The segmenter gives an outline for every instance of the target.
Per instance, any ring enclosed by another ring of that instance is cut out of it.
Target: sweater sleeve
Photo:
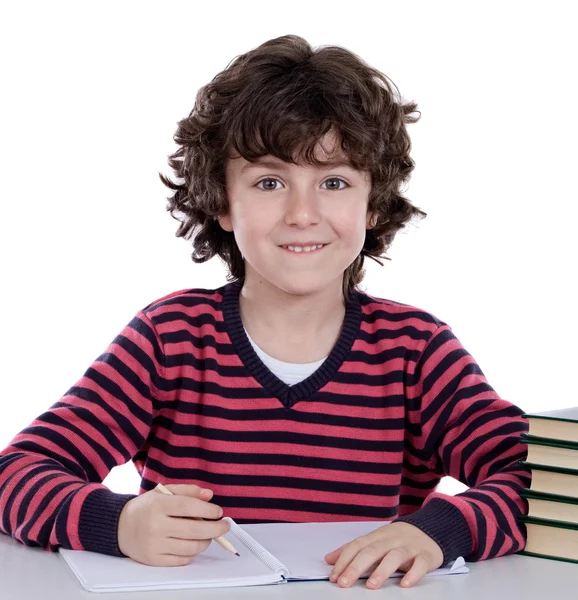
[[[406,451],[412,458],[440,476],[449,475],[467,485],[470,489],[454,496],[432,492],[416,512],[396,519],[415,525],[436,541],[443,550],[444,565],[461,555],[471,562],[521,551],[525,545],[525,527],[517,520],[520,514],[527,512],[527,503],[520,495],[522,488],[530,486],[529,470],[518,463],[526,458],[527,448],[520,441],[520,434],[529,430],[521,409],[502,399],[490,386],[480,368],[445,323],[432,334],[416,366],[413,390],[408,396]]]
[[[117,537],[118,521],[122,508],[135,494],[115,494],[101,483],[113,467],[126,463],[143,447],[151,429],[154,399],[164,364],[161,343],[152,323],[141,310],[60,400],[17,435],[0,454],[0,531],[29,546],[39,546],[54,552],[60,547],[78,550],[86,550],[120,556]]]

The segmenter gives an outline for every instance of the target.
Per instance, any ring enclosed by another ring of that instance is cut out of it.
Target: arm
[[[452,496],[434,492],[428,496],[419,510],[396,520],[416,526],[438,543],[444,554],[444,564],[461,555],[472,561],[495,557],[521,550],[525,544],[525,528],[517,519],[527,507],[520,495],[522,488],[529,486],[529,472],[517,463],[526,458],[526,448],[519,440],[520,433],[527,431],[527,421],[522,418],[522,410],[499,397],[489,385],[478,365],[457,339],[447,325],[442,324],[431,336],[416,366],[414,389],[408,402],[408,450],[410,454],[440,473],[452,476],[470,487],[466,492]]]
[[[425,469],[439,477],[448,474],[471,487],[466,492],[453,496],[434,492],[428,495],[418,510],[353,541],[327,554],[324,560],[334,565],[329,578],[341,587],[349,587],[365,572],[377,563],[367,583],[368,588],[379,588],[398,569],[407,572],[400,582],[403,587],[411,587],[424,575],[460,556],[472,561],[494,557],[520,550],[525,546],[525,529],[516,519],[527,507],[519,492],[530,483],[529,473],[517,463],[526,457],[526,447],[519,442],[519,434],[528,430],[520,409],[501,399],[489,385],[479,367],[443,322],[431,335],[416,363],[414,372],[408,374],[405,450],[404,462],[415,467],[422,473]]]
[[[114,493],[101,483],[113,467],[126,463],[137,453],[148,437],[152,422],[154,397],[163,373],[163,356],[161,342],[149,318],[141,310],[100,356],[96,359],[83,376],[59,401],[16,436],[0,454],[0,530],[29,546],[39,546],[55,552],[59,547],[120,555],[117,539],[118,518],[125,504],[136,495]]]

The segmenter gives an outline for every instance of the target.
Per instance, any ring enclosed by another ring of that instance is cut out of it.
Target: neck
[[[271,336],[289,346],[317,345],[320,340],[335,340],[341,328],[345,314],[345,302],[343,296],[341,279],[323,289],[304,295],[288,293],[259,278],[245,280],[239,296],[239,307],[243,324],[253,339],[264,339]]]

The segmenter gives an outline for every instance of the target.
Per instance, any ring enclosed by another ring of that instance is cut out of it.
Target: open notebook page
[[[253,553],[230,531],[225,537],[234,544],[241,556],[237,556],[225,550],[216,543],[212,543],[207,550],[197,555],[188,565],[180,567],[155,567],[142,564],[125,557],[115,557],[92,552],[60,549],[60,554],[86,590],[97,592],[164,590],[221,587],[231,587],[277,583],[284,580],[279,572],[275,572]]]
[[[341,545],[375,529],[386,522],[297,523],[249,524],[241,527],[267,551],[256,549],[270,565],[269,566],[249,550],[233,532],[237,525],[225,536],[235,545],[241,555],[237,557],[214,543],[205,551],[194,558],[190,564],[182,567],[153,567],[141,564],[128,558],[120,558],[91,552],[60,549],[61,555],[87,591],[98,592],[159,590],[228,587],[277,583],[283,581],[281,563],[290,571],[289,579],[327,579],[332,567],[323,561],[325,554]],[[468,572],[467,567],[460,569],[440,569],[428,575]]]
[[[343,522],[250,524],[246,524],[241,527],[279,560],[290,572],[290,579],[328,579],[332,566],[325,562],[324,557],[327,553],[356,538],[371,532],[388,523],[383,521],[374,522]],[[465,566],[465,562],[460,558],[455,563],[454,568],[444,568],[436,570],[428,575],[440,575],[466,573],[470,570]],[[368,578],[372,571],[368,571],[364,576]],[[400,577],[404,574],[399,572],[394,575]]]

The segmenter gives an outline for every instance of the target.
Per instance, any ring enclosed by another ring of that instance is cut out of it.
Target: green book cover
[[[519,464],[525,467],[533,470],[537,470],[553,472],[563,474],[569,475],[578,476],[578,470],[569,469],[564,467],[554,467],[546,465],[540,465],[532,463],[525,461],[519,461]]]
[[[563,441],[547,438],[538,437],[523,433],[520,437],[520,441],[523,443],[554,447],[567,449],[574,450],[578,451],[578,443],[569,442]]]
[[[525,488],[521,491],[520,495],[525,498],[539,499],[549,501],[578,505],[578,498],[576,498],[554,494],[550,494],[541,492],[536,492],[527,488]]]
[[[554,521],[524,515],[520,515],[518,518],[519,522],[538,525],[555,528],[567,529],[576,532],[576,537],[578,540],[578,524]],[[524,550],[518,553],[520,554],[540,558],[542,558],[578,564],[578,560],[547,554],[543,554]]]

